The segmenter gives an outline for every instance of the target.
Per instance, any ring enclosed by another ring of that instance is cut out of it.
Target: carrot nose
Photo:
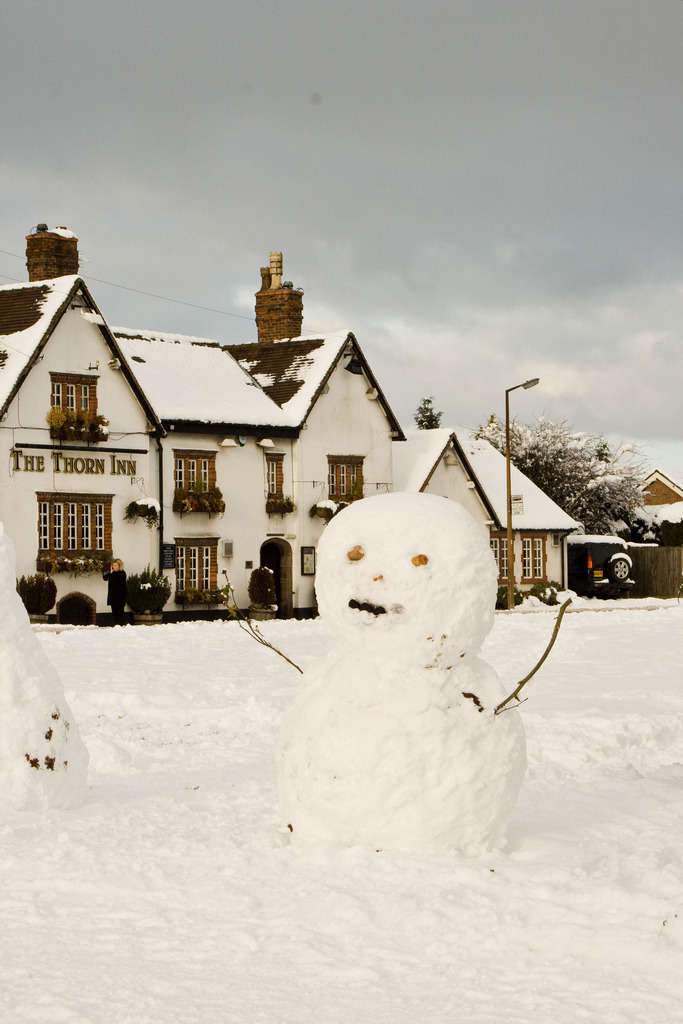
[[[383,579],[383,574],[382,576],[381,574],[374,577],[373,576],[373,581],[375,582]]]

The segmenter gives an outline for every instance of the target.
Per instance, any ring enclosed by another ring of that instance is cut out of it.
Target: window
[[[40,552],[66,554],[77,551],[94,553],[112,550],[112,534],[111,495],[90,495],[67,493],[38,493],[38,544]],[[95,525],[94,535],[92,528],[93,521]]]
[[[200,590],[210,590],[217,589],[218,565],[218,538],[176,538],[176,584],[177,590],[182,591],[189,589]]]
[[[544,580],[546,576],[546,564],[545,535],[527,535],[522,537],[522,581],[532,581]]]
[[[211,452],[192,450],[174,450],[174,485],[176,489],[189,488],[198,483],[202,483],[202,489],[207,490],[216,486],[216,454]]]
[[[74,411],[81,410],[86,410],[95,415],[97,414],[97,377],[64,373],[51,373],[51,407],[67,409]]]
[[[284,454],[278,453],[267,453],[266,458],[267,494],[273,496],[282,496],[283,492],[284,476],[283,472],[284,466]]]
[[[328,498],[339,501],[348,501],[363,496],[363,456],[328,456]]]
[[[490,542],[491,548],[498,567],[498,572],[499,580],[507,580],[508,574],[508,545],[506,536],[492,536]]]

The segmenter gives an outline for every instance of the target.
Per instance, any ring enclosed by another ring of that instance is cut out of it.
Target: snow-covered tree
[[[583,525],[586,533],[605,534],[613,533],[619,521],[627,520],[643,502],[640,488],[644,475],[637,448],[629,445],[612,446],[604,437],[577,432],[565,420],[554,422],[540,416],[534,424],[526,426],[514,420],[510,425],[510,454],[512,463],[530,479],[566,512]],[[477,436],[486,439],[505,454],[505,426],[493,414],[485,426],[479,428]]]
[[[414,420],[418,429],[431,429],[440,427],[443,412],[436,412],[433,407],[434,397],[432,396],[427,398],[423,398],[418,406],[414,416]]]

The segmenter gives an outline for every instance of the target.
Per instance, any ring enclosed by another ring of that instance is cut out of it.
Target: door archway
[[[278,608],[277,618],[290,618],[293,614],[293,562],[291,546],[285,541],[279,538],[273,538],[264,543],[260,550],[260,565],[268,568],[273,572]]]

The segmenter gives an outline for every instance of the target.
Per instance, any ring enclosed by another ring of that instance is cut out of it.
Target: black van
[[[632,561],[627,550],[627,543],[620,538],[611,536],[574,535],[567,537],[568,565],[568,585],[578,596],[591,596],[616,598],[627,595],[636,584],[632,576]]]

